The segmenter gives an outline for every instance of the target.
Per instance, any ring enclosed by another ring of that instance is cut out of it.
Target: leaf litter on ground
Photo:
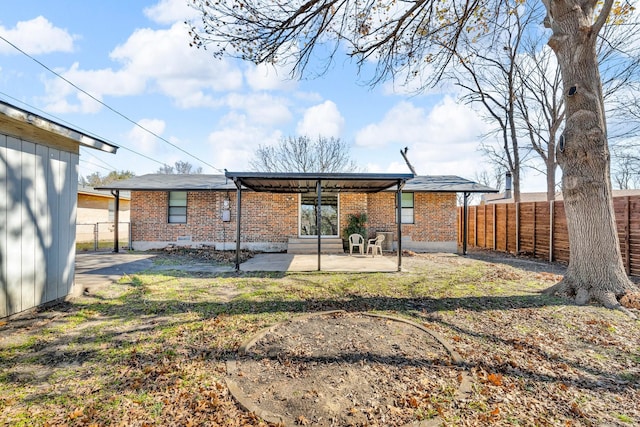
[[[163,425],[275,426],[240,408],[225,384],[227,360],[238,358],[240,345],[263,329],[305,313],[332,310],[381,313],[406,318],[446,338],[463,359],[462,369],[474,380],[470,394],[455,398],[447,382],[460,383],[455,375],[432,369],[434,381],[446,381],[442,388],[427,380],[422,388],[407,381],[415,372],[391,359],[380,359],[374,367],[365,358],[361,368],[388,386],[391,395],[385,405],[363,394],[345,400],[343,405],[333,409],[352,425],[393,425],[388,422],[430,419],[441,425],[621,426],[640,425],[640,324],[621,313],[594,306],[576,307],[568,301],[538,294],[561,277],[563,266],[487,255],[464,257],[448,254],[410,254],[405,259],[406,272],[390,274],[297,273],[274,276],[255,274],[209,276],[141,273],[101,291],[0,323],[0,424],[54,426]],[[287,368],[292,377],[301,377],[311,364],[322,360],[322,345],[316,345],[314,359],[283,357],[270,359],[272,373]],[[193,255],[169,254],[179,271],[182,256],[189,263]],[[313,422],[311,411],[295,415],[300,424]],[[375,354],[375,349],[352,349],[353,354]],[[339,369],[333,382],[349,381]],[[293,347],[280,354],[296,354]]]

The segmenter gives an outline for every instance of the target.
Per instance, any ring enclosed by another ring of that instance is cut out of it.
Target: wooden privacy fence
[[[495,204],[468,207],[467,246],[525,255],[552,261],[569,262],[569,242],[563,201],[553,201],[551,202],[531,202]],[[640,276],[640,196],[614,197],[614,205],[617,228],[623,260],[628,275]],[[463,207],[458,207],[458,244],[463,245]]]

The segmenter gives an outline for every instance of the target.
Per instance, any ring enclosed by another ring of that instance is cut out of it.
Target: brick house
[[[136,251],[163,248],[170,244],[207,245],[223,250],[236,250],[238,188],[233,180],[224,175],[168,175],[150,174],[112,183],[99,189],[131,190],[131,204],[130,213],[132,245]],[[423,176],[401,175],[409,179],[403,180],[401,195],[401,210],[396,209],[397,192],[390,183],[381,191],[365,186],[363,192],[347,191],[337,185],[322,190],[322,233],[323,253],[331,239],[341,241],[349,214],[367,214],[368,237],[373,237],[380,232],[388,233],[388,250],[397,248],[398,227],[396,219],[400,210],[402,219],[402,248],[418,251],[457,252],[457,193],[492,192],[496,190],[456,176]],[[274,187],[272,191],[264,188],[258,191],[243,187],[241,198],[240,247],[267,252],[293,251],[293,246],[305,241],[312,243],[317,236],[315,221],[317,193],[308,189]],[[350,177],[387,177],[391,174],[351,174]],[[340,243],[336,250],[343,251]]]

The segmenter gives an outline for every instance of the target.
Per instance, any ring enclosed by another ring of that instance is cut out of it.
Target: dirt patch
[[[168,255],[172,257],[180,256],[184,262],[184,258],[200,261],[214,261],[224,263],[232,263],[236,261],[236,251],[224,251],[216,250],[212,247],[206,246],[195,248],[170,245],[161,251],[162,255]],[[254,256],[255,252],[247,250],[240,250],[240,262],[243,263]]]
[[[463,378],[463,370],[452,363],[454,357],[437,338],[414,325],[389,318],[355,313],[335,312],[301,317],[278,325],[249,343],[238,359],[228,363],[230,384],[237,384],[241,395],[238,400],[249,409],[271,422],[283,422],[287,425],[344,426],[402,425],[413,421],[431,419],[437,416],[440,403],[431,396],[453,399]]]

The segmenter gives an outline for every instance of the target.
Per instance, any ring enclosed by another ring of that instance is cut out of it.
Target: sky
[[[224,170],[247,172],[257,147],[275,144],[282,138],[299,135],[337,137],[350,146],[350,155],[363,172],[409,173],[400,152],[405,147],[409,147],[408,156],[419,175],[455,175],[474,180],[480,171],[493,169],[477,148],[490,127],[475,111],[459,101],[453,87],[444,84],[417,96],[388,81],[370,88],[366,74],[360,76],[354,63],[339,52],[327,74],[293,81],[286,66],[275,68],[255,65],[230,58],[216,59],[211,52],[190,47],[187,21],[198,21],[198,12],[188,7],[187,0],[131,0],[114,2],[101,0],[22,0],[3,7],[0,21],[0,55],[0,99],[121,146],[116,155],[81,148],[79,175],[86,176],[95,172],[105,175],[114,170],[128,170],[140,175],[156,172],[162,165],[185,161],[203,168],[203,173],[218,174]],[[544,178],[529,171],[522,182],[522,191],[544,191]],[[102,102],[97,102],[77,88]]]

